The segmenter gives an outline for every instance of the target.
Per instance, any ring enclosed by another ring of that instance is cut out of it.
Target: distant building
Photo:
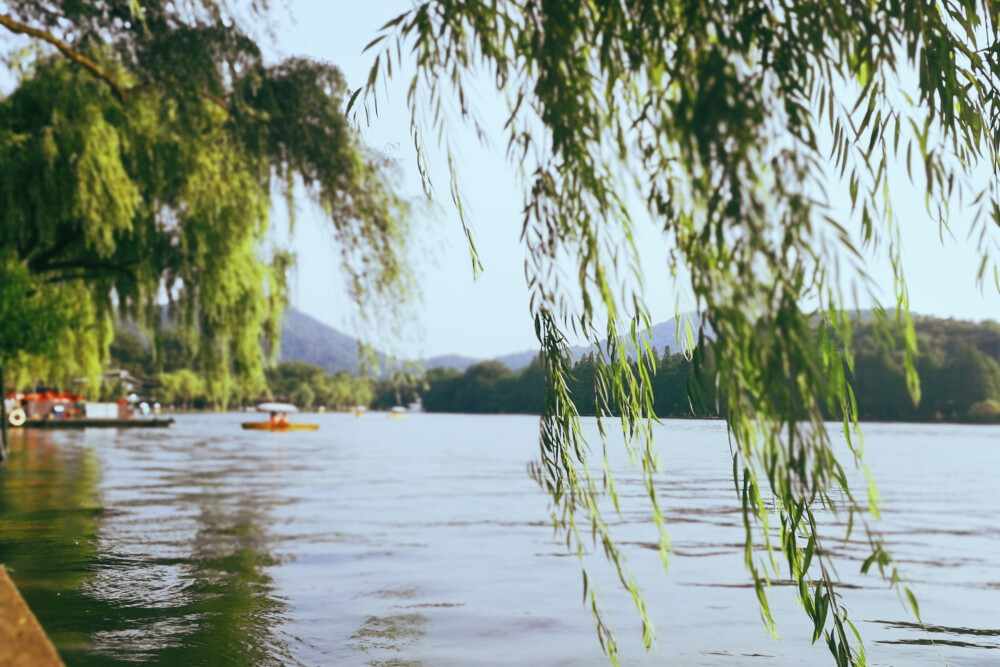
[[[130,397],[133,395],[141,395],[143,388],[153,383],[139,378],[133,375],[128,371],[123,369],[116,370],[108,371],[102,374],[102,384],[107,385],[118,383],[124,395]]]

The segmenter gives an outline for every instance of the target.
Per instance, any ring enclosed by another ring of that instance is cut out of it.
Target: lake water
[[[537,449],[537,418],[512,416],[415,415],[408,419],[332,414],[307,417],[321,424],[319,432],[274,434],[239,430],[250,415],[182,415],[170,430],[13,431],[11,459],[0,471],[0,556],[68,664],[110,664],[145,661],[180,665],[605,665],[590,613],[583,605],[579,562],[553,534],[547,498],[525,472]],[[881,528],[920,600],[925,627],[921,628],[881,578],[858,575],[862,551],[854,543],[837,547],[846,603],[866,640],[871,665],[1000,665],[1000,427],[882,424],[865,427],[867,456],[885,502]],[[810,646],[811,626],[789,587],[775,586],[771,600],[781,640],[775,641],[762,625],[743,560],[743,535],[726,434],[721,421],[668,421],[655,429],[665,470],[657,479],[674,549],[666,573],[651,543],[656,539],[637,473],[615,462],[624,511],[614,528],[644,591],[658,637],[658,650],[645,653],[630,598],[610,583],[602,585],[604,604],[618,635],[624,665],[775,665],[830,664],[825,645]]]

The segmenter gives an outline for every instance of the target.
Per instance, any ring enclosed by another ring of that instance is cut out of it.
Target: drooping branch
[[[205,90],[203,90],[198,93],[200,97],[213,103],[229,114],[230,106],[226,101],[219,97]]]
[[[46,282],[59,282],[69,280],[100,277],[109,273],[119,274],[131,280],[136,280],[135,270],[128,264],[118,264],[107,262],[88,261],[83,259],[49,263],[36,271],[40,274],[53,274],[46,276]],[[79,274],[63,273],[61,272],[75,270],[83,271]]]
[[[67,234],[64,235],[49,248],[41,252],[33,253],[27,257],[26,261],[28,268],[37,273],[43,271],[48,267],[50,262],[61,254],[71,246],[76,239],[72,236]]]
[[[95,62],[74,49],[66,42],[56,37],[49,32],[35,28],[15,20],[6,15],[0,14],[0,24],[13,32],[37,38],[54,46],[68,58],[88,71],[96,77],[109,85],[117,98],[123,103],[127,103],[128,93],[121,85],[116,78],[110,75]]]
[[[6,15],[0,14],[0,24],[13,32],[37,38],[54,46],[69,59],[77,64],[108,85],[117,99],[124,104],[134,95],[151,90],[164,87],[163,84],[144,84],[128,88],[123,87],[120,82],[91,59],[74,49],[66,42],[58,38],[49,32],[35,28],[15,20]],[[198,91],[199,96],[229,113],[231,107],[225,100],[207,91]]]
[[[55,285],[67,283],[71,283],[81,281],[93,281],[105,277],[105,273],[101,271],[82,271],[76,273],[56,274],[46,277],[43,282],[51,285]]]

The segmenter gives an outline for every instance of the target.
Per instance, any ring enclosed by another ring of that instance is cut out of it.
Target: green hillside
[[[298,310],[288,309],[283,318],[281,343],[279,351],[279,361],[302,361],[320,367],[330,373],[341,371],[357,373],[359,369],[358,344],[355,339],[326,324]]]

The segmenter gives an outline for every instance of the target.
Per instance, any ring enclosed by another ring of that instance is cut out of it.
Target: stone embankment
[[[7,667],[41,667],[64,666],[54,646],[25,602],[4,567],[0,564],[0,665]]]

